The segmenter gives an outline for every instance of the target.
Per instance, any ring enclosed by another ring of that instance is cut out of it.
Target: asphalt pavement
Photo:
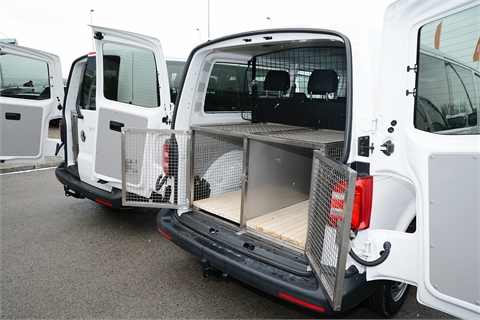
[[[379,315],[360,306],[335,317],[326,317],[289,303],[248,286],[230,277],[223,279],[212,277],[204,278],[200,261],[157,233],[155,219],[158,209],[142,208],[123,210],[113,210],[88,200],[80,200],[66,197],[61,184],[54,177],[54,168],[61,162],[61,158],[48,158],[45,164],[0,164],[0,319],[98,319],[102,318],[115,319],[258,319],[263,318],[278,319],[350,318],[355,319],[381,319]],[[449,315],[417,303],[415,288],[411,288],[402,310],[392,319],[452,319]]]
[[[123,210],[113,210],[90,201],[65,197],[61,184],[55,179],[54,168],[0,174],[0,319],[172,319],[261,319],[300,319],[329,318],[294,305],[250,287],[230,277],[224,279],[212,277],[203,278],[201,261],[175,245],[157,232],[155,222],[158,209],[142,208]],[[403,307],[393,319],[450,319],[451,316],[419,304],[415,299],[416,289],[412,288]],[[377,319],[382,317],[360,306],[334,318]]]

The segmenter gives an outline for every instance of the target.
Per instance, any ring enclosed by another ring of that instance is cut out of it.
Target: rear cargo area
[[[194,190],[195,197],[193,204],[195,209],[210,213],[237,224],[242,228],[284,241],[300,249],[304,249],[306,244],[313,150],[321,150],[333,158],[339,159],[342,154],[344,133],[339,131],[305,128],[285,125],[262,123],[197,127],[193,127],[193,173],[195,177]]]
[[[251,232],[258,236],[288,245],[303,251],[306,246],[308,230],[314,151],[318,150],[332,159],[341,161],[344,151],[347,114],[347,63],[345,43],[331,37],[314,44],[295,43],[286,49],[269,52],[264,48],[262,53],[250,57],[246,64],[224,62],[207,63],[202,68],[202,82],[198,87],[198,109],[203,108],[203,119],[207,123],[223,113],[233,112],[239,116],[236,123],[208,124],[191,125],[189,132],[165,133],[163,138],[151,136],[147,132],[138,143],[138,153],[126,161],[126,185],[129,201],[173,204],[222,219],[243,232]],[[169,145],[162,152],[168,155],[168,160],[163,159],[163,176],[157,167],[162,166],[162,160],[147,161],[145,157],[153,157],[167,140]],[[145,190],[141,184],[156,184],[148,179],[157,180],[156,187]],[[141,198],[136,199],[134,194],[141,194]]]

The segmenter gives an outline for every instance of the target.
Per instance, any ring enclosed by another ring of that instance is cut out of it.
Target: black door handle
[[[122,123],[114,121],[110,121],[110,130],[114,131],[121,132],[121,128],[125,126],[124,123]]]
[[[8,120],[13,120],[17,121],[21,119],[21,115],[20,113],[16,113],[6,112],[5,115],[5,119]]]

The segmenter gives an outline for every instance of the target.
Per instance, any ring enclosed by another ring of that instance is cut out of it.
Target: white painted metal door
[[[60,109],[64,98],[64,90],[61,67],[59,58],[55,55],[36,50],[9,44],[1,43],[0,48],[0,84],[1,88],[0,109],[0,160],[7,162],[26,163],[43,163],[46,156],[54,156],[59,139],[48,139],[49,121],[54,118],[61,118],[61,113]]]
[[[469,319],[478,318],[480,314],[480,147],[480,125],[478,121],[479,97],[479,80],[480,29],[478,1],[423,1],[413,3],[399,2],[392,5],[387,11],[383,49],[382,72],[384,76],[379,83],[379,89],[382,93],[378,111],[378,133],[374,138],[375,149],[372,155],[371,175],[395,176],[414,185],[416,201],[416,232],[412,234],[379,230],[370,232],[370,238],[379,243],[390,241],[392,245],[390,255],[384,263],[367,271],[368,280],[389,279],[411,283],[417,286],[417,297],[420,302],[456,316]],[[424,63],[420,58],[420,46],[428,46],[441,57],[433,63]],[[445,80],[440,80],[445,74]]]

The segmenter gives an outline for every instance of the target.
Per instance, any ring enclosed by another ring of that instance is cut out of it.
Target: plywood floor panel
[[[305,246],[307,231],[308,213],[309,199],[296,204],[246,221],[246,225],[251,228],[286,241],[303,249]],[[240,223],[241,197],[241,191],[196,201],[193,203],[196,207],[237,223]]]
[[[239,223],[240,221],[241,197],[241,190],[236,192],[195,201],[194,204],[197,208],[204,210],[234,222]]]

